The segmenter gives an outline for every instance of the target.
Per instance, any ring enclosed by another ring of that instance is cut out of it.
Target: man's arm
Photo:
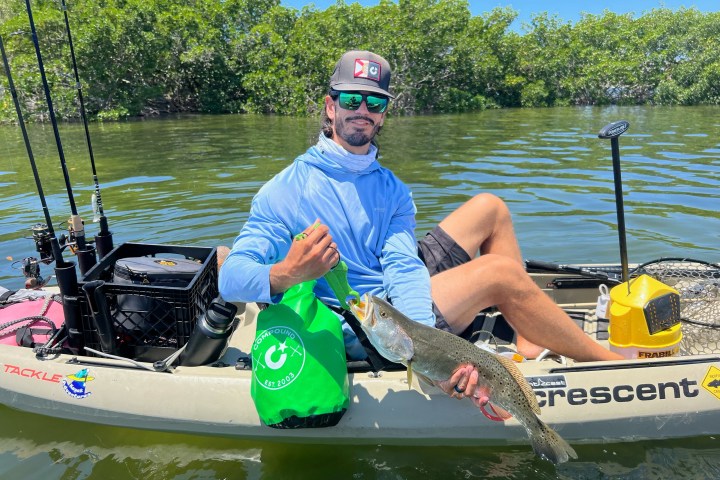
[[[292,241],[292,234],[283,218],[287,216],[287,212],[278,210],[272,186],[267,183],[253,199],[248,219],[237,236],[230,252],[220,270],[219,279],[219,291],[226,301],[275,303],[280,300],[281,296],[274,298],[270,287],[270,271],[274,264],[287,255]],[[279,206],[281,210],[284,206],[281,202]]]
[[[301,240],[291,241],[293,237],[281,221],[262,214],[262,208],[252,208],[250,217],[242,229],[221,268],[219,282],[220,293],[227,301],[257,301],[267,303],[277,303],[287,289],[301,282],[318,278],[328,272],[338,261],[337,247],[329,233],[328,227],[321,224],[319,220],[305,229]]]
[[[410,318],[421,323],[434,327],[435,317],[432,310],[432,303],[429,273],[417,254],[417,244],[414,234],[416,209],[411,197],[407,195],[404,201],[393,215],[389,225],[382,251],[381,265],[383,269],[384,287],[394,306]]]

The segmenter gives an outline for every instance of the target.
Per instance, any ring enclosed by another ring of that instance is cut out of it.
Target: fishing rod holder
[[[84,345],[82,320],[77,303],[79,292],[78,280],[74,262],[66,262],[61,259],[56,259],[55,272],[63,303],[63,311],[68,334],[68,348],[75,354],[80,354]]]
[[[110,253],[114,249],[112,232],[109,231],[108,226],[107,217],[101,216],[99,221],[100,223],[100,232],[94,237],[96,250],[100,260]]]
[[[97,260],[96,255],[95,248],[87,244],[86,245],[84,250],[78,250],[76,253],[79,269],[81,274],[87,273],[91,268],[97,264]]]

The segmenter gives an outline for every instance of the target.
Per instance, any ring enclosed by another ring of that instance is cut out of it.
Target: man
[[[341,57],[331,77],[329,94],[325,98],[325,119],[319,142],[260,189],[252,204],[250,214],[220,272],[220,292],[226,300],[277,303],[288,288],[303,281],[320,278],[336,264],[341,254],[348,267],[348,282],[357,292],[387,296],[398,309],[414,320],[459,334],[468,327],[479,310],[496,305],[517,333],[518,352],[532,358],[545,348],[581,361],[622,358],[593,342],[540,290],[525,272],[507,206],[498,198],[489,194],[478,194],[446,218],[417,244],[414,235],[416,209],[409,190],[391,171],[379,165],[374,140],[385,120],[389,102],[390,66],[384,58],[367,51],[349,51]],[[448,393],[459,398],[469,394],[478,405],[488,402],[486,394],[477,390],[477,373],[467,365],[440,386]],[[348,356],[356,360],[366,355],[349,326],[343,325]],[[328,304],[338,304],[326,281],[320,279],[315,289],[317,297]],[[304,240],[292,241],[297,233],[306,233]]]

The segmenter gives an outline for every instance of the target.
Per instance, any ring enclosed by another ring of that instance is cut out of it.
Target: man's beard
[[[351,146],[357,147],[365,145],[371,142],[381,127],[380,125],[376,125],[374,121],[368,117],[360,115],[348,117],[343,120],[339,118],[336,118],[335,130],[338,136],[348,143]],[[347,126],[346,123],[357,119],[361,119],[369,122],[373,127],[371,134],[367,134],[363,131],[357,130],[351,126]]]

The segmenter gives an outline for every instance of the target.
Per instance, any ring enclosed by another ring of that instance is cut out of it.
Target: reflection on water
[[[234,479],[303,479],[334,478],[379,479],[460,479],[475,478],[522,479],[663,479],[667,478],[714,479],[720,475],[720,445],[714,437],[700,437],[680,440],[594,445],[574,445],[580,459],[556,467],[537,458],[527,445],[496,447],[423,447],[284,444],[247,441],[96,426],[16,412],[0,407],[0,478],[17,479],[87,478],[105,479],[110,478],[163,479],[177,478]]]
[[[609,141],[597,139],[597,131],[614,120],[627,119],[632,127],[620,140],[630,261],[642,262],[662,256],[685,256],[720,261],[720,142],[719,108],[640,108],[579,108],[491,111],[465,115],[389,118],[380,138],[381,161],[411,186],[418,209],[418,236],[475,193],[489,191],[505,199],[513,211],[516,228],[525,257],[564,263],[618,261],[615,203]],[[556,468],[537,459],[527,445],[473,448],[285,445],[92,426],[19,413],[0,406],[0,478],[209,478],[368,478],[391,479],[463,478],[565,478],[569,479],[720,478],[720,447],[714,437],[691,439],[599,445],[574,445],[581,459]],[[262,184],[315,141],[319,120],[256,116],[187,116],[160,120],[90,125],[105,212],[117,244],[127,241],[203,245],[230,244],[246,217],[252,196]],[[23,286],[20,272],[12,269],[13,261],[36,255],[28,228],[44,219],[18,127],[0,126],[0,179],[4,204],[0,226],[0,284],[11,289]],[[51,127],[32,125],[29,133],[55,228],[61,234],[70,211]],[[96,233],[90,205],[93,183],[81,124],[60,126],[75,200],[90,237]],[[43,266],[45,276],[52,268]]]

